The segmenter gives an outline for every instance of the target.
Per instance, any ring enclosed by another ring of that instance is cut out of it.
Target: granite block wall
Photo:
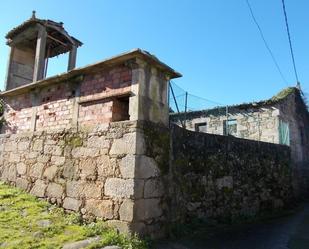
[[[164,192],[159,164],[163,159],[161,155],[165,155],[168,163],[168,147],[160,146],[153,147],[152,139],[147,140],[151,131],[156,125],[140,121],[121,121],[97,126],[92,130],[85,131],[63,130],[56,131],[14,134],[1,134],[0,139],[0,180],[23,189],[39,198],[43,198],[62,207],[68,211],[79,212],[85,220],[100,218],[123,232],[137,232],[142,235],[149,235],[155,237],[162,237],[165,233],[163,221],[165,218],[162,209]],[[169,147],[169,137],[165,136],[165,140]]]
[[[123,231],[130,231],[130,224],[133,220],[133,200],[140,197],[142,193],[133,175],[128,173],[134,165],[126,164],[127,159],[135,157],[138,145],[136,144],[137,122],[126,122],[112,123],[101,126],[90,132],[59,131],[55,132],[42,132],[15,134],[2,134],[0,140],[0,179],[25,190],[38,197],[46,199],[63,207],[68,210],[79,212],[86,219],[100,217]],[[123,171],[124,163],[128,167]]]

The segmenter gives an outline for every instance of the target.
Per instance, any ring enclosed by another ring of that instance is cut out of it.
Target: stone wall
[[[69,210],[80,212],[85,219],[96,217],[104,219],[109,224],[124,232],[137,232],[142,235],[149,235],[153,237],[161,237],[167,234],[170,222],[183,222],[190,221],[194,218],[213,218],[225,221],[232,221],[240,217],[254,216],[286,206],[291,199],[291,183],[290,150],[285,146],[271,144],[222,136],[193,132],[174,126],[171,131],[165,126],[143,121],[123,121],[101,125],[90,131],[79,131],[69,130],[15,134],[2,134],[0,140],[0,179],[23,189],[40,198],[44,198]]]
[[[88,133],[69,131],[28,133],[7,135],[1,135],[0,142],[0,179],[23,189],[40,198],[44,198],[69,210],[80,212],[84,218],[99,217],[124,231],[130,230],[133,219],[133,199],[142,197],[143,193],[134,177],[134,166],[126,162],[135,157],[142,144],[136,144],[137,130],[137,122],[128,121],[108,124]],[[151,171],[146,173],[151,175]]]
[[[237,126],[237,130],[230,135],[242,138],[273,143],[279,143],[279,137],[278,133],[279,121],[278,117],[279,115],[279,111],[277,108],[267,107],[268,106],[261,108],[251,108],[243,110],[242,109],[232,108],[229,110],[228,119],[231,120],[236,120]],[[211,134],[224,135],[225,133],[225,123],[227,119],[225,111],[225,108],[218,108],[201,115],[200,116],[187,114],[186,128],[189,130],[195,131],[196,125],[200,123],[206,123],[206,132]],[[172,117],[172,120],[176,119]],[[178,120],[178,126],[180,123]]]
[[[80,212],[84,218],[100,217],[123,232],[135,232],[156,237],[164,234],[164,224],[166,207],[160,168],[164,156],[165,164],[169,162],[168,109],[167,92],[169,79],[181,76],[149,53],[140,50],[136,50],[83,68],[72,70],[65,74],[49,78],[1,93],[5,106],[4,117],[5,121],[0,138],[0,179],[23,189],[40,198],[44,198],[69,210]],[[157,143],[157,138],[163,136],[161,131],[165,131],[166,146]],[[157,135],[151,135],[156,129],[160,131]]]
[[[161,136],[152,135],[157,126],[149,122],[133,121],[123,121],[98,126],[90,131],[77,132],[73,130],[69,130],[15,134],[2,134],[0,138],[0,179],[25,190],[36,196],[57,204],[68,210],[79,212],[86,219],[97,217],[101,218],[111,225],[116,227],[123,232],[137,232],[144,235],[150,235],[154,237],[163,236],[165,232],[163,221],[165,217],[163,212],[164,200],[164,192],[161,177],[160,162],[168,162],[169,138],[168,133],[161,134],[168,129],[160,126]],[[163,140],[166,146],[160,145]]]
[[[280,114],[279,119],[289,124],[290,140],[291,155],[293,162],[293,175],[294,173],[293,181],[295,193],[300,198],[309,198],[309,129],[308,131],[309,123],[309,116],[307,108],[301,96],[299,91],[297,91],[287,97],[286,100],[281,102],[278,106],[280,110]]]
[[[293,165],[293,184],[294,194],[301,199],[309,197],[309,131],[307,127],[309,126],[309,115],[307,106],[300,90],[296,88],[288,88],[283,90],[271,99],[253,104],[246,104],[230,107],[228,116],[229,120],[236,120],[237,128],[231,135],[236,137],[279,144],[279,143],[285,143],[289,145],[291,150],[291,157]],[[171,114],[171,120],[180,126],[179,118],[183,120],[186,118],[186,128],[193,131],[196,130],[196,125],[202,123],[207,125],[203,128],[207,133],[220,135],[224,134],[224,124],[227,118],[225,108],[216,108],[208,110],[191,112],[185,114]],[[280,138],[281,123],[283,123],[288,127],[287,139],[283,142]]]
[[[186,222],[196,218],[206,219],[211,218],[226,222],[234,221],[243,218],[256,216],[288,206],[292,197],[290,148],[286,146],[248,140],[231,137],[194,132],[186,130],[174,125],[172,131],[172,158],[167,185],[171,202],[169,216],[175,222]]]

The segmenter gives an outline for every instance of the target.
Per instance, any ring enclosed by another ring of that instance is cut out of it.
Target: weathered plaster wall
[[[168,92],[168,86],[169,76],[154,66],[149,64],[144,61],[137,59],[135,62],[131,63],[132,71],[132,86],[131,88],[133,93],[130,99],[130,116],[132,119],[139,120],[150,121],[156,123],[163,124],[167,126],[169,122]]]
[[[287,206],[291,200],[292,195],[290,149],[286,146],[278,145],[235,138],[189,131],[173,125],[172,134],[172,159],[169,180],[166,184],[169,188],[169,195],[171,200],[170,217],[174,222],[182,222],[189,221],[193,218],[214,218],[223,221],[233,221],[245,217],[250,217],[273,211]]]

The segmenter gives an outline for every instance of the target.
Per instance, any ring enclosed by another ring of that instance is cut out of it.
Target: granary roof
[[[257,109],[259,108],[272,106],[279,103],[284,100],[290,95],[295,93],[299,95],[304,103],[305,105],[305,103],[302,97],[302,92],[296,87],[289,87],[282,90],[278,93],[269,99],[256,102],[245,103],[233,105],[229,105],[228,108],[229,113],[234,112],[245,111],[251,109]],[[226,115],[226,107],[228,106],[219,106],[214,108],[194,111],[188,111],[187,113],[183,112],[177,113],[172,113],[170,114],[172,119],[177,119],[178,117],[185,116],[189,119],[191,118],[200,117],[211,115]]]
[[[94,72],[98,72],[105,68],[109,68],[115,65],[123,63],[132,59],[139,58],[155,66],[159,69],[165,72],[171,79],[181,77],[182,75],[173,69],[162,62],[155,56],[144,50],[140,49],[134,49],[130,51],[104,60],[84,67],[74,69],[68,72],[58,75],[53,76],[42,80],[25,85],[6,91],[0,93],[0,97],[5,96],[12,96],[27,92],[36,88],[44,87],[45,86],[70,80],[88,73]]]
[[[72,36],[70,36],[63,26],[63,22],[56,22],[51,20],[47,20],[36,18],[34,11],[32,17],[21,24],[14,28],[6,34],[5,38],[7,39],[7,44],[10,45],[14,39],[20,34],[27,30],[31,30],[28,33],[23,35],[23,40],[19,42],[23,42],[27,46],[36,46],[36,32],[37,25],[41,25],[46,28],[48,35],[48,45],[50,48],[50,53],[48,57],[53,57],[70,51],[73,45],[78,47],[82,45],[82,42]]]

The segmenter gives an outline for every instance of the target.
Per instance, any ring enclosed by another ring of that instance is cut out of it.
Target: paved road
[[[242,227],[235,227],[232,229],[226,229],[222,231],[218,231],[213,233],[209,232],[196,235],[189,238],[183,238],[177,241],[162,242],[155,246],[155,249],[309,249],[309,204],[307,204],[296,213],[290,216],[276,219],[259,224],[240,226]]]

